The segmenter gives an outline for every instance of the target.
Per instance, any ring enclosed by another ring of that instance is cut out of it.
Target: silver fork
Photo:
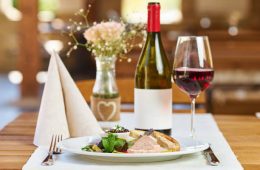
[[[62,135],[53,135],[51,141],[49,149],[48,154],[41,164],[41,165],[46,166],[50,166],[54,164],[53,154],[59,154],[61,153],[61,149],[57,148],[57,143],[61,141],[62,139]]]

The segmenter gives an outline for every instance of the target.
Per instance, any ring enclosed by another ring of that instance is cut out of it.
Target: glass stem
[[[191,132],[191,136],[194,140],[195,136],[195,119],[194,121],[195,117],[195,101],[196,99],[195,98],[191,98],[191,128],[190,126],[191,130],[190,128]]]

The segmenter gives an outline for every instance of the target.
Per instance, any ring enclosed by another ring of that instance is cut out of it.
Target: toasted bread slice
[[[154,131],[152,134],[152,136],[156,139],[158,144],[162,147],[172,152],[177,151],[181,150],[180,149],[180,146],[179,142],[175,139],[169,136],[157,131]],[[144,135],[145,131],[139,130],[131,130],[130,132],[130,136],[134,138],[138,138],[143,135]]]
[[[154,131],[152,135],[157,139],[157,143],[162,147],[165,148],[170,151],[175,152],[173,151],[178,151],[180,150],[180,146],[179,142],[175,139],[169,136],[159,132],[155,131]]]

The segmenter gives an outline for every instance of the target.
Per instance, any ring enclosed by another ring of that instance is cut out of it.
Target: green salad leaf
[[[104,148],[104,152],[111,153],[115,150],[120,151],[122,151],[126,144],[127,144],[125,139],[117,138],[119,137],[115,134],[109,133],[107,137],[103,137],[102,140],[102,144]]]
[[[104,148],[104,152],[112,153],[114,150],[115,145],[117,136],[111,133],[109,133],[107,137],[103,137],[102,140],[102,144]]]
[[[118,138],[117,134],[109,133],[108,134],[106,137],[102,137],[102,138],[98,145],[95,144],[89,145],[86,146],[81,148],[81,150],[91,152],[104,152],[108,153],[119,152],[126,152],[128,148],[128,144],[126,140],[124,139]]]
[[[128,149],[124,147],[127,147],[126,144],[127,146],[127,143],[125,139],[117,138],[117,140],[115,142],[115,148],[116,150],[122,152],[120,151],[125,151]]]

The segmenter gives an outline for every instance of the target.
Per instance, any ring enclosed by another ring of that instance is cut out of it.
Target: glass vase
[[[91,97],[91,108],[96,117],[98,121],[105,122],[116,122],[120,120],[120,103],[121,99],[117,88],[115,70],[116,57],[97,57],[95,58],[96,62],[96,78],[95,83],[93,89],[93,94]]]

